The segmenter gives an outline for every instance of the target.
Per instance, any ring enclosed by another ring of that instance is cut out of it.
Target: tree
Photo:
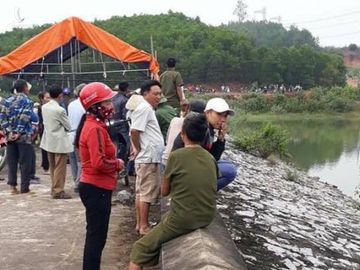
[[[228,82],[251,83],[256,81],[262,84],[278,84],[282,83],[295,85],[299,83],[306,88],[316,85],[328,86],[345,84],[345,68],[341,54],[320,49],[310,32],[292,27],[289,31],[280,24],[265,22],[233,22],[227,26],[223,25],[218,27],[210,26],[203,23],[197,18],[190,18],[181,13],[172,12],[168,14],[154,15],[115,16],[106,20],[97,20],[94,24],[138,48],[150,52],[150,36],[152,36],[160,65],[162,71],[166,69],[166,61],[168,57],[175,57],[178,61],[177,69],[181,72],[187,83],[219,83]],[[0,34],[0,55],[4,55],[49,26],[45,25],[26,29],[19,28]],[[85,50],[81,55],[81,63],[93,62],[93,55],[92,51]],[[126,80],[133,80],[135,89],[140,83],[139,74],[126,73]],[[0,76],[0,89],[10,89],[12,81]],[[88,71],[95,71],[99,68],[94,65],[84,67]]]
[[[239,22],[243,22],[246,19],[247,15],[247,4],[242,0],[238,0],[234,11],[233,14],[237,16]]]
[[[357,45],[355,44],[350,44],[348,47],[350,51],[357,51],[358,49]]]

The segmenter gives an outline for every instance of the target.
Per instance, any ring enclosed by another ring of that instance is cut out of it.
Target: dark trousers
[[[118,158],[122,159],[125,163],[127,162],[130,148],[130,144],[129,131],[127,130],[123,130],[118,133],[118,139],[116,143],[117,145],[117,158]]]
[[[49,169],[49,162],[48,158],[47,151],[46,151],[43,149],[41,149],[42,159],[41,167],[46,171],[50,170]]]
[[[86,229],[87,230],[84,251],[83,266],[83,270],[99,270],[100,268],[102,251],[105,245],[106,241],[110,216],[111,210],[111,203],[112,191],[96,187],[92,185],[80,182],[79,187],[79,192],[81,200],[86,210],[86,220],[87,224]]]
[[[31,144],[11,142],[7,143],[7,153],[8,175],[8,185],[13,186],[17,186],[17,174],[18,164],[20,165],[21,181],[21,186],[20,191],[24,193],[29,191],[30,176],[32,160],[33,148]]]
[[[31,145],[32,147],[31,146],[32,151],[31,158],[31,167],[29,175],[30,173],[30,179],[33,179],[35,177],[36,173],[36,155],[35,150],[33,145]]]

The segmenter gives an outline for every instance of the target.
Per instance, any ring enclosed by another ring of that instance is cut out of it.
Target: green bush
[[[248,112],[264,112],[269,111],[269,107],[270,108],[265,96],[260,94],[250,94],[252,95],[244,96],[243,98],[239,103],[240,108],[245,111]]]
[[[281,94],[277,94],[274,96],[273,103],[274,105],[283,107],[284,105],[284,103],[285,105],[287,101],[287,97],[285,95]]]
[[[300,177],[296,170],[294,170],[286,169],[285,174],[283,177],[286,178],[284,179],[291,182],[295,182],[298,181]]]
[[[289,96],[281,94],[275,94],[271,96],[267,96],[262,94],[252,94],[244,96],[242,100],[236,104],[239,109],[246,112],[258,112],[265,113],[263,112],[283,113],[290,112],[288,113],[313,112],[338,112],[340,113],[353,111],[355,107],[356,102],[360,100],[360,88],[342,87],[335,87],[329,88],[317,87],[305,93],[303,92]]]
[[[336,98],[329,99],[327,106],[330,111],[339,112],[349,112],[353,110],[355,105],[355,102],[347,98],[338,97],[334,97]]]
[[[317,101],[321,100],[326,93],[327,90],[325,88],[319,87],[318,87],[311,89],[311,91],[310,92],[312,100],[316,100]]]
[[[282,106],[278,105],[275,105],[271,107],[271,112],[277,114],[282,114],[286,112],[286,111]]]
[[[345,87],[333,87],[326,93],[331,97],[339,97],[346,98],[352,100],[360,100],[360,90],[359,88]]]
[[[305,105],[304,110],[305,108],[305,111],[313,113],[323,111],[324,109],[324,102],[315,100],[309,100]]]
[[[288,100],[286,104],[285,103],[285,108],[286,112],[296,113],[303,112],[305,109],[305,105],[306,105],[304,101],[300,98],[300,99],[296,97],[294,98],[288,98]]]
[[[272,154],[277,155],[281,158],[285,158],[289,156],[288,151],[288,134],[279,126],[268,123],[259,130],[252,132],[248,134],[243,134],[233,140],[236,147],[245,152],[248,152],[259,156],[263,158],[268,158]]]

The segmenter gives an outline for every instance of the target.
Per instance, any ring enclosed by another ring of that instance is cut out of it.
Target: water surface
[[[346,194],[352,196],[356,188],[360,183],[359,155],[360,147],[359,133],[360,129],[360,120],[332,119],[320,120],[300,120],[293,121],[289,120],[285,121],[276,120],[275,123],[287,130],[290,136],[289,147],[289,151],[296,166],[306,171],[312,176],[319,176],[321,180],[337,186]],[[243,122],[244,128],[253,128],[264,123],[256,122]]]

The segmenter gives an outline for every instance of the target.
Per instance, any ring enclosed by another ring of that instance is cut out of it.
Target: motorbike
[[[7,148],[6,146],[7,142],[6,137],[2,130],[0,130],[0,172],[3,169],[6,163]]]

